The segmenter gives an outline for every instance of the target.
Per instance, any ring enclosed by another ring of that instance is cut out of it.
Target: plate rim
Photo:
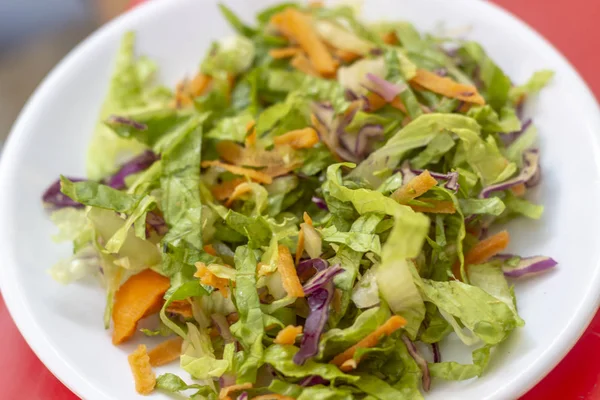
[[[0,161],[0,216],[7,214],[5,204],[10,196],[4,188],[18,164],[13,159],[20,145],[19,138],[26,133],[29,116],[34,114],[48,91],[62,79],[63,71],[87,52],[92,52],[96,45],[115,32],[123,30],[123,26],[165,9],[178,6],[192,0],[153,0],[140,5],[101,26],[72,49],[49,73],[38,86],[29,98],[13,124]],[[7,308],[19,331],[35,354],[57,379],[74,393],[82,398],[93,400],[115,400],[100,387],[92,384],[61,356],[59,349],[53,347],[37,323],[25,302],[25,291],[18,285],[10,285],[15,279],[15,270],[19,267],[10,256],[0,268],[0,289]],[[508,385],[495,391],[488,399],[498,400],[523,395],[545,377],[567,354],[573,347],[587,328],[600,304],[600,291],[592,288],[600,289],[600,268],[596,268],[591,278],[590,290],[581,298],[581,306],[561,332],[557,344],[540,353],[535,363],[526,369]],[[489,9],[494,13],[500,14],[519,25],[546,53],[550,53],[569,73],[568,81],[575,83],[574,90],[592,112],[590,118],[596,118],[596,125],[600,127],[600,108],[596,99],[589,87],[578,71],[560,51],[541,34],[511,12],[492,2],[467,0],[454,1],[456,2]],[[11,254],[14,248],[6,245],[4,239],[8,234],[0,230],[0,254]],[[596,141],[593,148],[595,160],[600,161],[600,147]],[[427,0],[435,3],[441,0]],[[202,0],[208,2],[217,0]]]

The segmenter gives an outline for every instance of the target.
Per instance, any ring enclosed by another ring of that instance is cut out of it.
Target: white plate
[[[74,176],[83,175],[86,150],[108,82],[118,44],[124,31],[133,29],[139,33],[138,50],[159,62],[163,82],[172,85],[180,78],[195,71],[211,40],[231,32],[213,1],[185,0],[165,0],[151,2],[117,19],[94,34],[62,61],[38,89],[15,124],[0,164],[0,253],[2,257],[0,281],[7,305],[20,330],[41,360],[69,387],[83,398],[91,400],[136,398],[126,356],[133,345],[114,347],[102,325],[104,298],[102,290],[91,285],[80,284],[64,287],[52,281],[44,271],[56,261],[69,254],[69,246],[57,246],[49,239],[54,230],[41,206],[40,193],[61,173]],[[511,399],[523,394],[555,366],[581,335],[597,308],[600,292],[599,260],[600,188],[598,133],[600,129],[600,114],[595,100],[582,80],[564,58],[538,34],[508,13],[489,3],[466,0],[367,0],[364,9],[366,19],[404,19],[414,21],[421,29],[432,30],[440,20],[452,27],[470,25],[474,28],[467,36],[480,42],[516,82],[523,82],[537,69],[549,68],[556,71],[556,78],[538,99],[528,104],[527,113],[533,117],[540,131],[544,181],[535,197],[547,207],[541,222],[520,221],[510,226],[513,239],[510,250],[525,255],[545,254],[553,257],[561,263],[554,272],[516,283],[519,309],[527,324],[496,351],[487,372],[482,379],[459,383],[435,383],[428,399]],[[276,2],[269,0],[228,0],[228,4],[248,21],[261,7]],[[444,348],[444,359],[468,359],[468,353],[455,342]]]

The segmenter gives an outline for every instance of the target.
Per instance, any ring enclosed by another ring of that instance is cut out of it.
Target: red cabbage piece
[[[516,177],[501,183],[489,186],[483,189],[479,195],[479,198],[489,198],[492,193],[496,191],[503,191],[520,184],[531,184],[532,181],[535,184],[539,183],[540,176],[539,173],[539,151],[536,149],[525,150],[523,156],[524,162],[524,166],[520,173]]]
[[[249,396],[247,392],[242,392],[239,396],[238,394],[237,400],[249,400]]]
[[[399,86],[380,77],[371,73],[367,73],[366,77],[371,83],[369,89],[377,94],[383,98],[388,102],[392,102],[396,96],[403,92],[407,88],[406,85]]]
[[[526,121],[522,123],[521,128],[519,131],[512,132],[502,135],[500,135],[500,137],[505,146],[507,146],[514,142],[514,141],[518,138],[529,128],[532,123],[532,119],[527,119]],[[519,107],[523,108],[522,107],[522,105],[521,105],[517,107],[517,114],[521,113],[522,111]]]
[[[433,355],[433,357],[434,363],[440,363],[442,360],[441,354],[438,343],[434,343],[432,344],[431,344]]]
[[[147,129],[147,125],[136,121],[130,118],[125,117],[121,116],[112,115],[108,117],[106,122],[112,125],[123,125],[131,127],[137,130],[143,131]]]
[[[313,375],[305,378],[301,381],[299,382],[300,386],[307,387],[317,385],[329,385],[330,383],[329,381],[325,379],[318,375]]]
[[[334,292],[333,282],[330,280],[313,290],[307,298],[308,305],[310,309],[310,313],[307,318],[304,327],[304,332],[299,350],[294,356],[293,360],[295,364],[302,365],[310,358],[314,356],[318,353],[319,340],[329,316],[329,311],[330,305]]]
[[[313,277],[303,286],[305,295],[309,296],[323,287],[326,283],[332,281],[333,277],[344,271],[340,264],[335,265],[330,267],[319,272]]]
[[[312,258],[314,259],[309,259],[301,261],[296,268],[298,276],[308,276],[313,273],[317,273],[324,270],[328,268],[328,263],[326,260],[319,258]]]
[[[406,346],[409,353],[421,370],[422,372],[422,383],[424,391],[427,392],[429,391],[431,385],[431,381],[430,374],[427,362],[420,354],[414,343],[407,337],[403,334],[402,339]]]
[[[313,196],[311,199],[314,204],[321,209],[328,211],[328,207],[324,199],[316,196]]]
[[[146,219],[146,223],[154,229],[158,235],[162,236],[166,234],[168,230],[168,228],[164,219],[162,216],[152,211],[147,214]],[[147,236],[150,234],[147,232]]]
[[[42,197],[42,201],[46,204],[53,206],[53,208],[76,207],[83,207],[83,205],[73,200],[61,192],[60,180],[57,180],[49,186],[44,193]],[[85,179],[77,178],[67,178],[73,182],[78,182],[85,181]]]
[[[517,266],[513,268],[507,266],[503,267],[504,276],[516,278],[526,275],[537,273],[554,268],[559,263],[550,257],[542,256],[533,256],[531,257],[521,258]],[[509,254],[503,254],[494,257],[498,259],[509,259],[517,256]]]
[[[148,150],[125,163],[121,167],[115,174],[105,179],[102,183],[115,189],[120,190],[125,188],[125,178],[129,175],[143,171],[152,165],[155,161],[159,159],[159,156]],[[84,207],[80,203],[76,202],[60,192],[60,180],[57,180],[45,191],[42,197],[43,202],[56,208],[73,207]],[[78,182],[87,181],[87,179],[79,178],[68,178],[73,182]]]
[[[130,175],[136,173],[146,170],[149,167],[159,158],[156,154],[149,150],[139,155],[122,165],[118,172],[103,181],[104,183],[112,188],[120,190],[126,187],[125,182],[125,178]]]

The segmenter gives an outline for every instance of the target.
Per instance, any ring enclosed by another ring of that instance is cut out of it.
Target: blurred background
[[[53,66],[76,45],[99,26],[118,15],[128,7],[131,0],[0,0],[0,143],[5,140],[15,119],[28,98],[36,87]]]

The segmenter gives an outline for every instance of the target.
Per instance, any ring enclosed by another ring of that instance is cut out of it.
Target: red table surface
[[[600,75],[595,72],[600,63],[600,23],[600,0],[495,0],[493,1],[511,11],[539,31],[548,39],[565,55],[584,77],[598,98],[600,98]],[[33,353],[15,326],[2,300],[0,298],[0,330],[2,337],[0,344],[0,378],[1,398],[34,400],[41,399],[74,400],[78,398],[58,381]],[[520,400],[533,400],[560,399],[595,400],[600,398],[600,313],[598,313],[580,340],[571,351],[550,374]],[[145,0],[137,0],[132,3],[139,3]]]

